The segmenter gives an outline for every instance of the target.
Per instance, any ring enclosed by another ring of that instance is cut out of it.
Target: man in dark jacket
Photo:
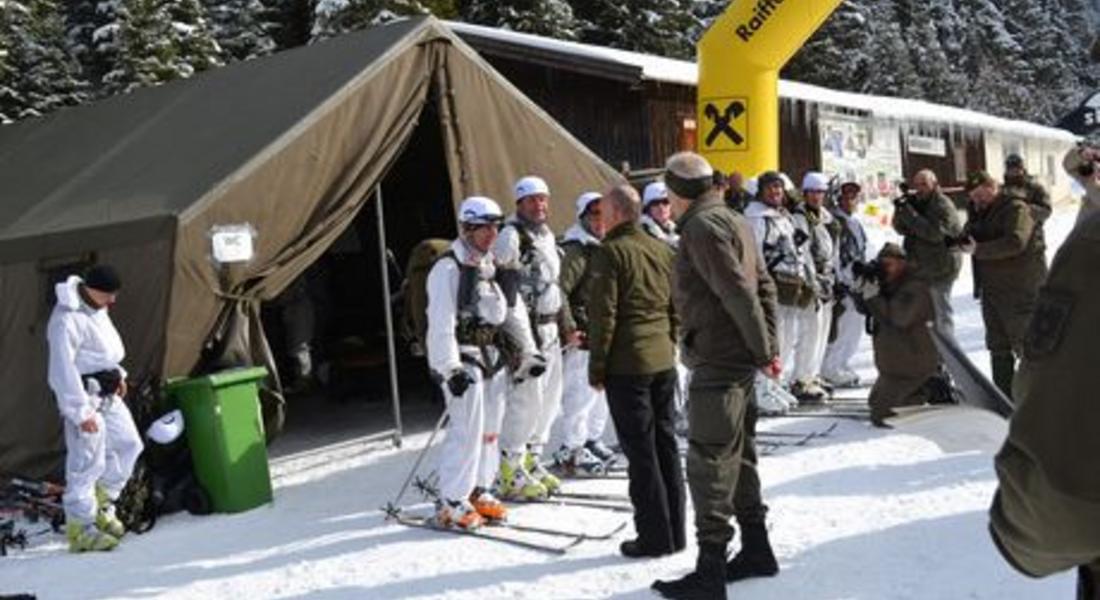
[[[1017,154],[1010,154],[1005,160],[1005,172],[1004,183],[1001,190],[1006,196],[1022,200],[1029,208],[1036,225],[1036,235],[1039,241],[1045,248],[1045,238],[1043,227],[1053,212],[1053,208],[1049,192],[1028,173],[1022,157]]]
[[[607,234],[589,262],[591,285],[588,301],[590,359],[589,382],[596,389],[606,389],[611,414],[622,449],[628,460],[629,489],[638,539],[624,542],[620,551],[627,557],[654,557],[676,552],[685,548],[685,498],[683,478],[674,425],[676,384],[674,319],[670,287],[673,252],[668,245],[649,236],[637,225],[641,205],[636,191],[626,184],[614,187],[605,194],[603,204]]]
[[[1011,566],[1030,577],[1041,577],[1078,567],[1080,600],[1100,600],[1100,478],[1092,459],[1100,454],[1100,405],[1096,401],[1095,380],[1097,345],[1096,336],[1100,328],[1100,280],[1095,276],[1100,257],[1100,217],[1092,216],[1079,223],[1055,256],[1050,273],[1039,294],[1038,304],[1025,337],[1024,355],[1015,384],[1016,409],[1011,420],[1007,440],[994,461],[1000,485],[990,511],[990,528],[997,546]]]
[[[994,383],[1008,396],[1012,398],[1012,385],[1017,357],[1022,357],[1025,334],[1037,301],[1039,288],[1047,274],[1045,250],[1041,227],[1033,218],[1034,211],[1024,200],[1001,191],[997,183],[987,172],[975,172],[969,177],[967,187],[974,212],[966,228],[971,240],[963,246],[965,252],[971,253],[986,331],[986,346],[990,350]]]
[[[888,242],[877,257],[882,269],[882,282],[864,279],[858,284],[857,307],[872,320],[871,330],[873,341],[874,359],[879,375],[870,393],[871,419],[876,427],[890,427],[884,420],[895,415],[892,409],[901,406],[922,405],[933,399],[929,383],[938,376],[939,357],[927,326],[933,317],[932,297],[924,280],[912,273],[904,250],[895,244]]]
[[[956,239],[962,232],[962,225],[955,205],[940,189],[936,176],[931,170],[922,170],[913,177],[914,195],[904,197],[895,202],[894,227],[904,238],[904,248],[914,268],[915,274],[925,280],[930,287],[935,313],[935,327],[949,337],[954,338],[953,310],[951,303],[951,291],[961,267],[961,255],[958,248],[945,243],[947,238]]]
[[[776,290],[757,248],[751,227],[743,217],[728,209],[711,184],[712,169],[703,157],[692,153],[679,153],[668,160],[665,179],[681,231],[681,242],[675,265],[675,304],[683,320],[682,354],[686,365],[694,371],[690,386],[688,476],[695,511],[699,553],[695,571],[676,581],[657,581],[653,587],[665,598],[726,598],[726,581],[777,574],[778,566],[769,543],[765,521],[767,509],[761,499],[759,478],[755,469],[753,387],[758,369],[775,378],[780,372],[776,334]],[[727,564],[725,551],[735,531],[729,521],[735,515],[742,530],[742,551]]]

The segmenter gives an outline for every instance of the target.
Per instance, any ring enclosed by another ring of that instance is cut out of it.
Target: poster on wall
[[[898,184],[903,178],[901,145],[897,127],[884,124],[877,124],[868,119],[848,115],[823,113],[819,117],[819,129],[821,137],[822,169],[826,174],[839,176],[841,181],[856,181],[860,183],[866,201],[874,203],[891,199],[899,195]]]

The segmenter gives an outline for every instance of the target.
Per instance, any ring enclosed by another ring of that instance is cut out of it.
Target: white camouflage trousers
[[[440,448],[438,469],[440,494],[443,499],[454,501],[466,500],[477,486],[491,490],[499,465],[500,455],[498,443],[507,389],[507,372],[503,369],[487,380],[481,369],[466,365],[465,370],[476,380],[461,397],[453,396],[445,384],[442,385],[450,421],[445,436]]]
[[[112,396],[95,415],[98,428],[97,433],[87,433],[66,419],[64,425],[66,444],[66,487],[62,502],[69,522],[93,523],[97,514],[96,483],[102,486],[111,500],[116,500],[132,474],[135,464],[143,449],[143,443],[127,405],[117,396]]]

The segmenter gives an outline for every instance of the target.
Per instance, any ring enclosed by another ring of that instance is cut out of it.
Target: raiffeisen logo
[[[753,10],[753,17],[747,22],[737,27],[736,33],[743,41],[747,42],[763,27],[784,1],[785,0],[759,0]]]

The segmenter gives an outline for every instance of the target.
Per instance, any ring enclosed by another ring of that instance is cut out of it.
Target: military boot
[[[678,580],[654,582],[651,587],[661,596],[673,600],[727,600],[725,571],[726,545],[701,543],[699,547],[699,552],[695,571]]]
[[[1012,389],[1015,372],[1015,359],[1012,353],[997,352],[991,354],[992,372],[994,383],[1008,398],[1012,399]]]
[[[762,521],[757,523],[739,523],[741,529],[742,543],[741,550],[725,566],[725,579],[730,582],[734,582],[757,577],[771,577],[776,575],[779,570],[778,564],[771,547],[766,524]]]

